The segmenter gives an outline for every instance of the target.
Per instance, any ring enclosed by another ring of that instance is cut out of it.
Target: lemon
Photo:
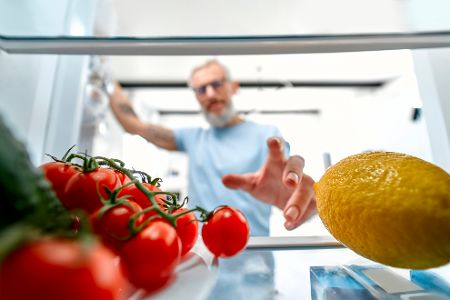
[[[315,185],[318,213],[323,223],[334,237],[355,252],[374,261],[387,265],[400,268],[423,269],[440,266],[450,262],[450,175],[442,169],[435,165],[418,158],[404,154],[392,152],[368,152],[347,157],[329,168]]]

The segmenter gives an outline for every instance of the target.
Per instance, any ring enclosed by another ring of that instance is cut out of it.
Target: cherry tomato
[[[121,182],[121,185],[123,185],[131,181],[129,177],[125,174],[118,170],[114,170],[114,171],[118,177],[120,182]]]
[[[50,162],[42,164],[40,168],[43,172],[44,175],[51,184],[54,191],[59,199],[62,199],[65,187],[69,179],[76,174],[79,173],[73,165],[68,165],[62,162],[58,162]]]
[[[237,209],[227,206],[223,206],[216,209],[202,227],[202,238],[205,245],[216,257],[227,257],[234,256],[245,248],[249,237],[249,232],[250,232],[248,223],[243,213]]]
[[[120,204],[109,209],[101,215],[99,216],[100,209],[98,210],[91,215],[91,222],[95,233],[101,237],[102,242],[114,251],[118,253],[125,242],[132,236],[129,228],[129,224],[131,216],[138,212],[142,211],[142,208],[135,202],[125,199],[122,204]],[[144,215],[140,215],[136,221],[136,226],[139,226],[144,221]]]
[[[71,177],[67,183],[62,200],[66,207],[71,210],[76,209],[80,209],[85,211],[90,214],[91,213],[103,206],[100,197],[107,199],[108,195],[104,189],[106,188],[112,191],[120,186],[120,182],[117,176],[113,170],[106,168],[97,168],[96,170],[87,172],[81,172]]]
[[[138,234],[124,244],[121,250],[121,262],[124,272],[131,283],[137,288],[141,288],[145,290],[150,294],[159,290],[171,282],[175,277],[175,269],[181,257],[181,242],[176,232],[175,228],[163,221],[156,220],[150,223]]]
[[[118,197],[127,196],[127,198],[139,204],[143,209],[147,208],[151,206],[150,200],[136,185],[132,184],[124,188],[118,193]],[[148,191],[153,192],[157,192],[161,191],[159,188],[149,183],[141,183]],[[154,195],[155,200],[158,204],[163,205],[166,198],[165,194]],[[144,215],[146,219],[156,214],[154,211],[151,211]]]
[[[76,241],[72,241],[56,239],[45,239],[30,243],[16,250],[7,257],[0,266],[0,299],[7,300],[52,299],[77,300],[84,299],[90,300],[117,299],[125,299],[126,289],[126,281],[123,276],[112,252],[100,244],[88,245],[83,245]]]
[[[176,219],[176,229],[177,233],[180,238],[182,245],[182,250],[181,255],[183,256],[191,250],[195,244],[197,240],[198,236],[198,222],[194,213],[190,211],[190,213],[184,215]],[[185,208],[181,208],[174,211],[173,214],[181,213],[188,210]]]

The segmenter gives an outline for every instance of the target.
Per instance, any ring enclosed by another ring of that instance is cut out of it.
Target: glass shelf
[[[450,265],[427,270],[414,270],[393,268],[376,263],[356,254],[348,248],[332,249],[313,249],[284,247],[277,247],[278,250],[247,250],[235,257],[228,259],[219,259],[217,280],[215,285],[205,299],[211,300],[216,299],[306,299],[322,300],[341,299],[356,299],[360,300],[379,299],[449,299]],[[362,276],[354,271],[360,269],[378,272],[379,287],[370,286],[362,280]],[[434,295],[422,296],[427,292],[439,293]],[[432,289],[424,288],[434,284],[439,281]],[[400,288],[404,290],[405,295],[401,296]],[[390,278],[388,283],[382,281],[386,278]]]
[[[86,54],[95,55],[160,55],[164,56],[179,55],[233,55],[266,54],[324,53],[387,50],[450,47],[450,31],[441,31],[439,32],[400,33],[329,35],[241,36],[213,37],[152,37],[144,38],[122,37],[105,38],[97,37],[72,37],[64,36],[48,37],[0,36],[0,49],[10,54],[73,54],[82,55]]]
[[[57,1],[37,0],[13,1],[0,0],[0,49],[7,53],[16,54],[143,55],[153,56],[194,55],[225,55],[323,53],[450,47],[450,23],[445,12],[450,8],[446,0],[436,0],[430,3],[414,0],[403,2],[387,0],[365,3],[355,0],[347,0],[336,3],[329,1],[304,1],[288,0],[283,2],[245,3],[237,0],[207,3],[200,0],[193,0],[188,3],[172,0],[157,3],[143,0],[131,0],[126,2],[117,0],[78,1],[68,0]]]

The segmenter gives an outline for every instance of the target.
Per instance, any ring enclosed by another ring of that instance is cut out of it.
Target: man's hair
[[[219,67],[224,71],[226,81],[231,79],[230,74],[230,73],[227,67],[221,63],[216,59],[211,59],[198,66],[193,69],[189,78],[188,84],[190,85],[188,86],[192,86],[192,80],[195,74],[199,71],[203,69],[212,65],[215,65]]]

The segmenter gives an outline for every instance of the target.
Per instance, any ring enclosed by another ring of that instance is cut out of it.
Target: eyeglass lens
[[[208,86],[210,86],[215,90],[223,86],[223,80],[215,80],[211,82],[204,85],[200,86],[196,88],[195,87],[195,92],[199,94],[205,94]]]

